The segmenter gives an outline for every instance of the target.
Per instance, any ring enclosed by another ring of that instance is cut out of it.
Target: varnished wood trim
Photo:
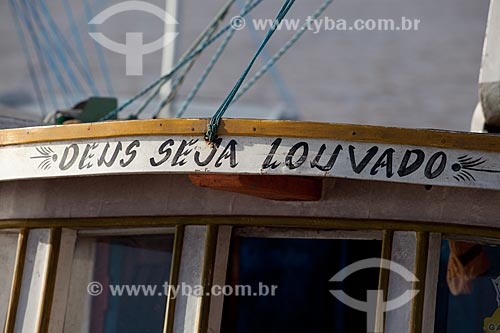
[[[191,182],[196,186],[208,188],[215,190],[238,193],[272,200],[285,201],[320,201],[322,194],[322,180],[314,177],[280,176],[259,175],[217,174],[190,174],[188,176]]]
[[[313,229],[374,230],[412,231],[421,232],[432,232],[453,235],[471,235],[479,237],[500,239],[500,228],[474,226],[431,222],[418,222],[394,220],[359,219],[320,218],[275,216],[250,217],[236,216],[174,216],[170,217],[130,217],[57,219],[34,219],[0,220],[0,229],[33,228],[71,228],[76,229],[99,228],[113,228],[162,227],[182,225],[208,225],[212,224],[223,225],[246,226],[287,227],[299,227]]]
[[[197,333],[204,333],[208,331],[209,317],[211,296],[209,294],[212,288],[217,245],[218,226],[213,224],[207,226],[205,245],[203,266],[202,271],[202,284],[204,293],[201,300],[199,318],[197,329]]]
[[[423,318],[424,304],[425,288],[427,265],[429,242],[429,233],[425,232],[417,232],[416,255],[415,259],[414,274],[418,280],[413,283],[413,290],[417,290],[419,291],[412,302],[412,307],[410,319],[410,333],[425,333],[422,331],[423,325]]]
[[[132,227],[126,228],[110,228],[102,227],[104,228],[80,229],[77,231],[78,237],[111,237],[136,236],[161,235],[169,234],[174,236],[178,227],[156,227],[136,228]]]
[[[49,329],[49,321],[51,316],[51,312],[56,278],[57,269],[61,240],[62,229],[58,228],[50,228],[47,269],[40,309],[40,319],[38,332],[46,333]]]
[[[500,137],[495,135],[422,129],[411,129],[358,125],[284,121],[224,119],[220,124],[218,135],[311,138],[408,145],[491,151],[500,151]],[[153,120],[122,121],[40,127],[0,130],[0,146],[59,141],[135,136],[170,135],[190,135],[203,136],[207,129],[208,119],[161,119]]]
[[[179,283],[179,274],[180,270],[182,249],[184,237],[185,226],[177,226],[175,234],[170,273],[169,286],[177,286]],[[176,299],[174,296],[172,288],[169,288],[167,298],[166,312],[165,315],[164,328],[163,333],[173,333],[175,314]]]
[[[14,332],[15,324],[21,289],[25,262],[26,258],[27,245],[28,241],[29,231],[28,229],[22,228],[19,233],[16,254],[16,258],[13,277],[10,294],[4,330],[5,333],[10,333]]]
[[[379,230],[344,230],[334,229],[330,230],[326,229],[296,228],[289,228],[271,227],[268,226],[264,227],[236,227],[233,231],[233,235],[237,237],[263,238],[284,239],[288,239],[292,238],[297,239],[326,239],[330,240],[334,239],[339,240],[383,240],[384,232]]]

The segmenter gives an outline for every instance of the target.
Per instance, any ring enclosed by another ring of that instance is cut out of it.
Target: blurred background
[[[283,91],[290,95],[290,102],[298,113],[286,112],[281,117],[296,117],[300,120],[456,130],[468,130],[473,111],[478,101],[477,86],[489,1],[451,0],[335,0],[324,15],[334,19],[395,19],[397,23],[403,17],[421,20],[419,31],[309,31],[279,62],[272,77],[267,75],[226,112],[226,117],[250,116],[266,119],[283,104]],[[41,50],[57,60],[58,52],[67,52],[68,61],[85,53],[96,90],[102,96],[114,95],[124,102],[160,76],[162,67],[162,50],[144,56],[144,76],[126,76],[125,56],[114,53],[96,44],[87,33],[96,29],[117,42],[125,43],[125,32],[142,32],[146,43],[163,36],[164,22],[151,14],[137,11],[116,15],[97,27],[86,24],[100,11],[121,1],[109,0],[36,0],[42,6],[30,9],[31,0],[10,0],[0,2],[0,119],[7,128],[10,118],[20,119],[29,125],[57,109],[67,109],[93,94],[90,88],[82,84],[83,90],[73,89],[71,95],[62,91],[50,66],[44,69],[37,58]],[[198,111],[187,111],[185,116],[210,117],[229,92],[257,48],[256,40],[264,37],[265,31],[254,32],[245,29],[237,32],[197,96],[193,105]],[[177,58],[186,50],[226,2],[226,0],[183,0],[179,2],[178,31],[175,52]],[[199,59],[178,94],[175,105],[181,104],[202,72],[220,43],[216,41]],[[297,0],[287,18],[306,18],[314,12],[323,0]],[[265,0],[250,14],[254,18],[274,18],[284,1]],[[275,33],[267,49],[268,54],[274,54],[295,32],[282,30]],[[31,59],[45,105],[43,110],[35,92],[28,59]],[[54,36],[66,50],[54,50],[48,41]],[[225,21],[238,14],[240,7],[235,4]],[[37,27],[36,10],[39,15],[39,22],[47,26],[45,34]],[[166,0],[147,0],[164,9]],[[30,33],[39,37],[39,50],[30,38]],[[48,77],[52,77],[53,89],[49,89],[45,83]],[[259,60],[252,73],[264,63]],[[151,113],[144,113],[141,118],[148,118]],[[31,18],[33,30],[28,29]]]

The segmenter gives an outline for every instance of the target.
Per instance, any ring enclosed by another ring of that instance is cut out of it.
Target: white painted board
[[[334,177],[418,184],[491,189],[500,190],[500,153],[492,152],[385,144],[352,142],[324,139],[261,137],[221,137],[215,146],[208,146],[201,137],[187,136],[140,136],[132,137],[70,141],[0,147],[0,180],[7,180],[117,174],[191,173],[200,172],[205,173],[289,175]]]

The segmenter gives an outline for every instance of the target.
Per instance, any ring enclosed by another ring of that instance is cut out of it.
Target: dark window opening
[[[381,241],[299,239],[281,239],[232,237],[227,280],[227,284],[234,286],[251,285],[253,291],[258,289],[260,284],[270,286],[277,285],[276,296],[226,296],[224,303],[222,329],[222,333],[279,332],[296,333],[335,332],[366,332],[366,314],[348,307],[340,302],[329,291],[333,289],[340,289],[356,299],[366,301],[366,291],[378,289],[379,269],[368,269],[354,273],[341,283],[328,282],[332,277],[344,267],[363,259],[380,257],[381,249]]]

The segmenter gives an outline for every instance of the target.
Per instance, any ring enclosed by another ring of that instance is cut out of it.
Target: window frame
[[[81,232],[82,235],[103,232],[138,232],[145,233],[175,228],[174,248],[170,278],[171,284],[177,285],[180,271],[185,263],[181,261],[186,226],[202,226],[206,229],[203,247],[203,262],[199,268],[204,286],[210,286],[227,270],[227,257],[225,263],[223,253],[229,251],[228,246],[232,229],[242,227],[262,233],[270,229],[289,230],[296,232],[301,229],[313,234],[322,233],[346,237],[355,237],[364,231],[371,235],[378,232],[383,234],[383,246],[382,257],[391,258],[393,232],[414,232],[418,235],[414,273],[420,280],[420,292],[411,304],[410,333],[433,330],[437,273],[433,263],[439,255],[439,245],[442,238],[457,237],[490,241],[495,238],[500,244],[500,229],[455,225],[439,223],[379,220],[362,219],[364,220],[320,218],[269,217],[229,217],[189,216],[187,217],[129,217],[89,219],[54,219],[10,220],[0,221],[0,232],[14,229],[19,230],[19,237],[14,274],[5,329],[14,329],[16,311],[19,304],[19,297],[27,248],[27,242],[30,231],[36,229],[46,229],[50,234],[50,249],[48,257],[47,274],[40,310],[41,332],[47,331],[52,318],[48,309],[52,306],[54,293],[55,275],[60,266],[53,264],[58,261],[61,241],[64,244],[63,229]],[[217,309],[215,298],[203,297],[200,302],[198,311],[187,319],[196,321],[198,333],[213,323]],[[176,309],[176,301],[170,293],[167,299],[167,307],[164,332],[172,332]],[[381,273],[381,281],[389,280],[388,275]]]

